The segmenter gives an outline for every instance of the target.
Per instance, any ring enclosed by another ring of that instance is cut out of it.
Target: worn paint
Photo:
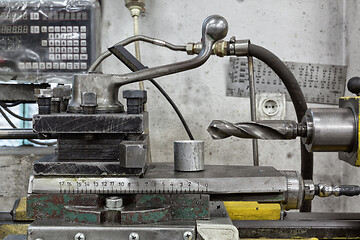
[[[83,223],[100,223],[101,216],[99,212],[95,209],[99,204],[101,200],[99,196],[95,194],[73,194],[75,195],[67,194],[32,194],[27,197],[27,217],[32,218],[39,219],[43,219],[64,218],[70,221],[78,222]]]
[[[282,208],[281,208],[280,204],[249,202],[240,201],[236,202],[223,202],[232,221],[233,220],[280,220]]]
[[[27,208],[26,201],[26,197],[20,197],[18,203],[16,207],[13,211],[14,216],[14,220],[19,221],[31,221],[34,219],[30,218],[27,218],[26,213],[26,206]]]
[[[0,239],[4,239],[6,236],[10,235],[14,235],[19,234],[26,235],[27,233],[27,228],[28,228],[30,224],[25,224],[21,223],[23,224],[0,224]]]

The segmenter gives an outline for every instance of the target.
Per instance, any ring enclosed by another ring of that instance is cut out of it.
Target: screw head
[[[114,196],[106,198],[106,208],[108,208],[110,210],[118,210],[122,208],[123,206],[123,199],[121,197]]]
[[[74,240],[85,240],[86,239],[84,234],[79,232],[79,233],[76,234],[74,238]]]
[[[139,240],[140,238],[139,234],[135,232],[131,233],[130,232],[129,239],[130,240]]]
[[[183,239],[186,240],[191,240],[193,235],[192,232],[188,231],[186,231],[183,235]]]

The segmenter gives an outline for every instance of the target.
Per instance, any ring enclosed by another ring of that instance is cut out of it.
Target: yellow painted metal
[[[26,235],[27,233],[27,228],[28,228],[30,224],[1,224],[0,227],[0,239],[4,239],[6,236],[11,235],[21,234]]]
[[[32,219],[27,218],[26,213],[26,197],[21,197],[17,206],[15,210],[14,208],[14,216],[15,216],[14,220],[17,221],[30,221],[34,220]]]
[[[357,157],[356,161],[355,166],[359,167],[360,165],[360,127],[357,129],[359,129],[358,132],[358,146]],[[358,119],[359,123],[358,121],[358,126],[360,126],[360,117],[359,115]],[[360,98],[358,97],[355,98],[360,102]],[[359,106],[360,108],[360,104],[359,102]],[[359,108],[359,112],[360,114],[360,110]]]
[[[272,203],[244,202],[246,201],[225,201],[224,204],[228,212],[231,219],[234,220],[279,220],[281,216],[281,212],[282,210],[280,204]]]

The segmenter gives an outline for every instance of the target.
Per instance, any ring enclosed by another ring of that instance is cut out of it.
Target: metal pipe
[[[139,35],[139,15],[133,15],[134,33],[135,37],[137,35]],[[140,49],[140,43],[141,42],[137,41],[135,43],[135,51],[136,59],[141,62]],[[145,89],[143,80],[142,82],[141,80],[139,83],[139,86],[140,90],[144,90]],[[145,111],[146,109],[146,104],[145,106]]]
[[[20,129],[0,129],[0,139],[36,139],[38,138],[38,134],[32,131],[34,130],[30,129],[22,129],[18,128]]]
[[[256,108],[255,89],[254,73],[253,62],[253,58],[250,56],[248,56],[248,68],[249,80],[250,100],[251,117],[251,121],[256,121]],[[255,166],[259,166],[259,161],[258,144],[258,140],[256,139],[252,139],[253,159],[253,165]]]
[[[186,51],[186,46],[182,45],[175,45],[162,40],[142,35],[136,35],[138,36],[133,36],[115,44],[115,46],[120,45],[125,46],[131,43],[138,41],[146,42],[155,45],[162,46],[174,51]],[[111,52],[107,50],[100,55],[89,68],[88,72],[92,72],[96,70],[96,68],[100,65],[102,61],[111,56]]]
[[[113,81],[114,85],[119,87],[123,85],[144,80],[151,78],[154,78],[172,74],[188,70],[199,67],[207,61],[210,56],[212,51],[212,47],[214,43],[224,38],[227,34],[228,28],[228,24],[225,18],[218,15],[213,15],[205,18],[202,28],[202,40],[203,46],[202,50],[199,55],[192,59],[176,63],[155,67],[131,73],[120,75],[114,75]]]

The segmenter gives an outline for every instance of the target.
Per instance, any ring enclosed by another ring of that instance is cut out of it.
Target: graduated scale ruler
[[[333,65],[315,64],[292,62],[284,62],[294,75],[298,82],[305,96],[306,101],[311,103],[338,104],[340,97],[344,96],[344,94],[346,83],[346,66]],[[230,59],[229,76],[227,80],[227,87],[226,95],[236,97],[249,97],[248,63],[247,58],[238,58],[232,57]],[[254,68],[255,90],[256,93],[268,92],[269,93],[286,93],[287,100],[291,100],[284,85],[280,79],[273,70],[260,60],[254,58]]]

